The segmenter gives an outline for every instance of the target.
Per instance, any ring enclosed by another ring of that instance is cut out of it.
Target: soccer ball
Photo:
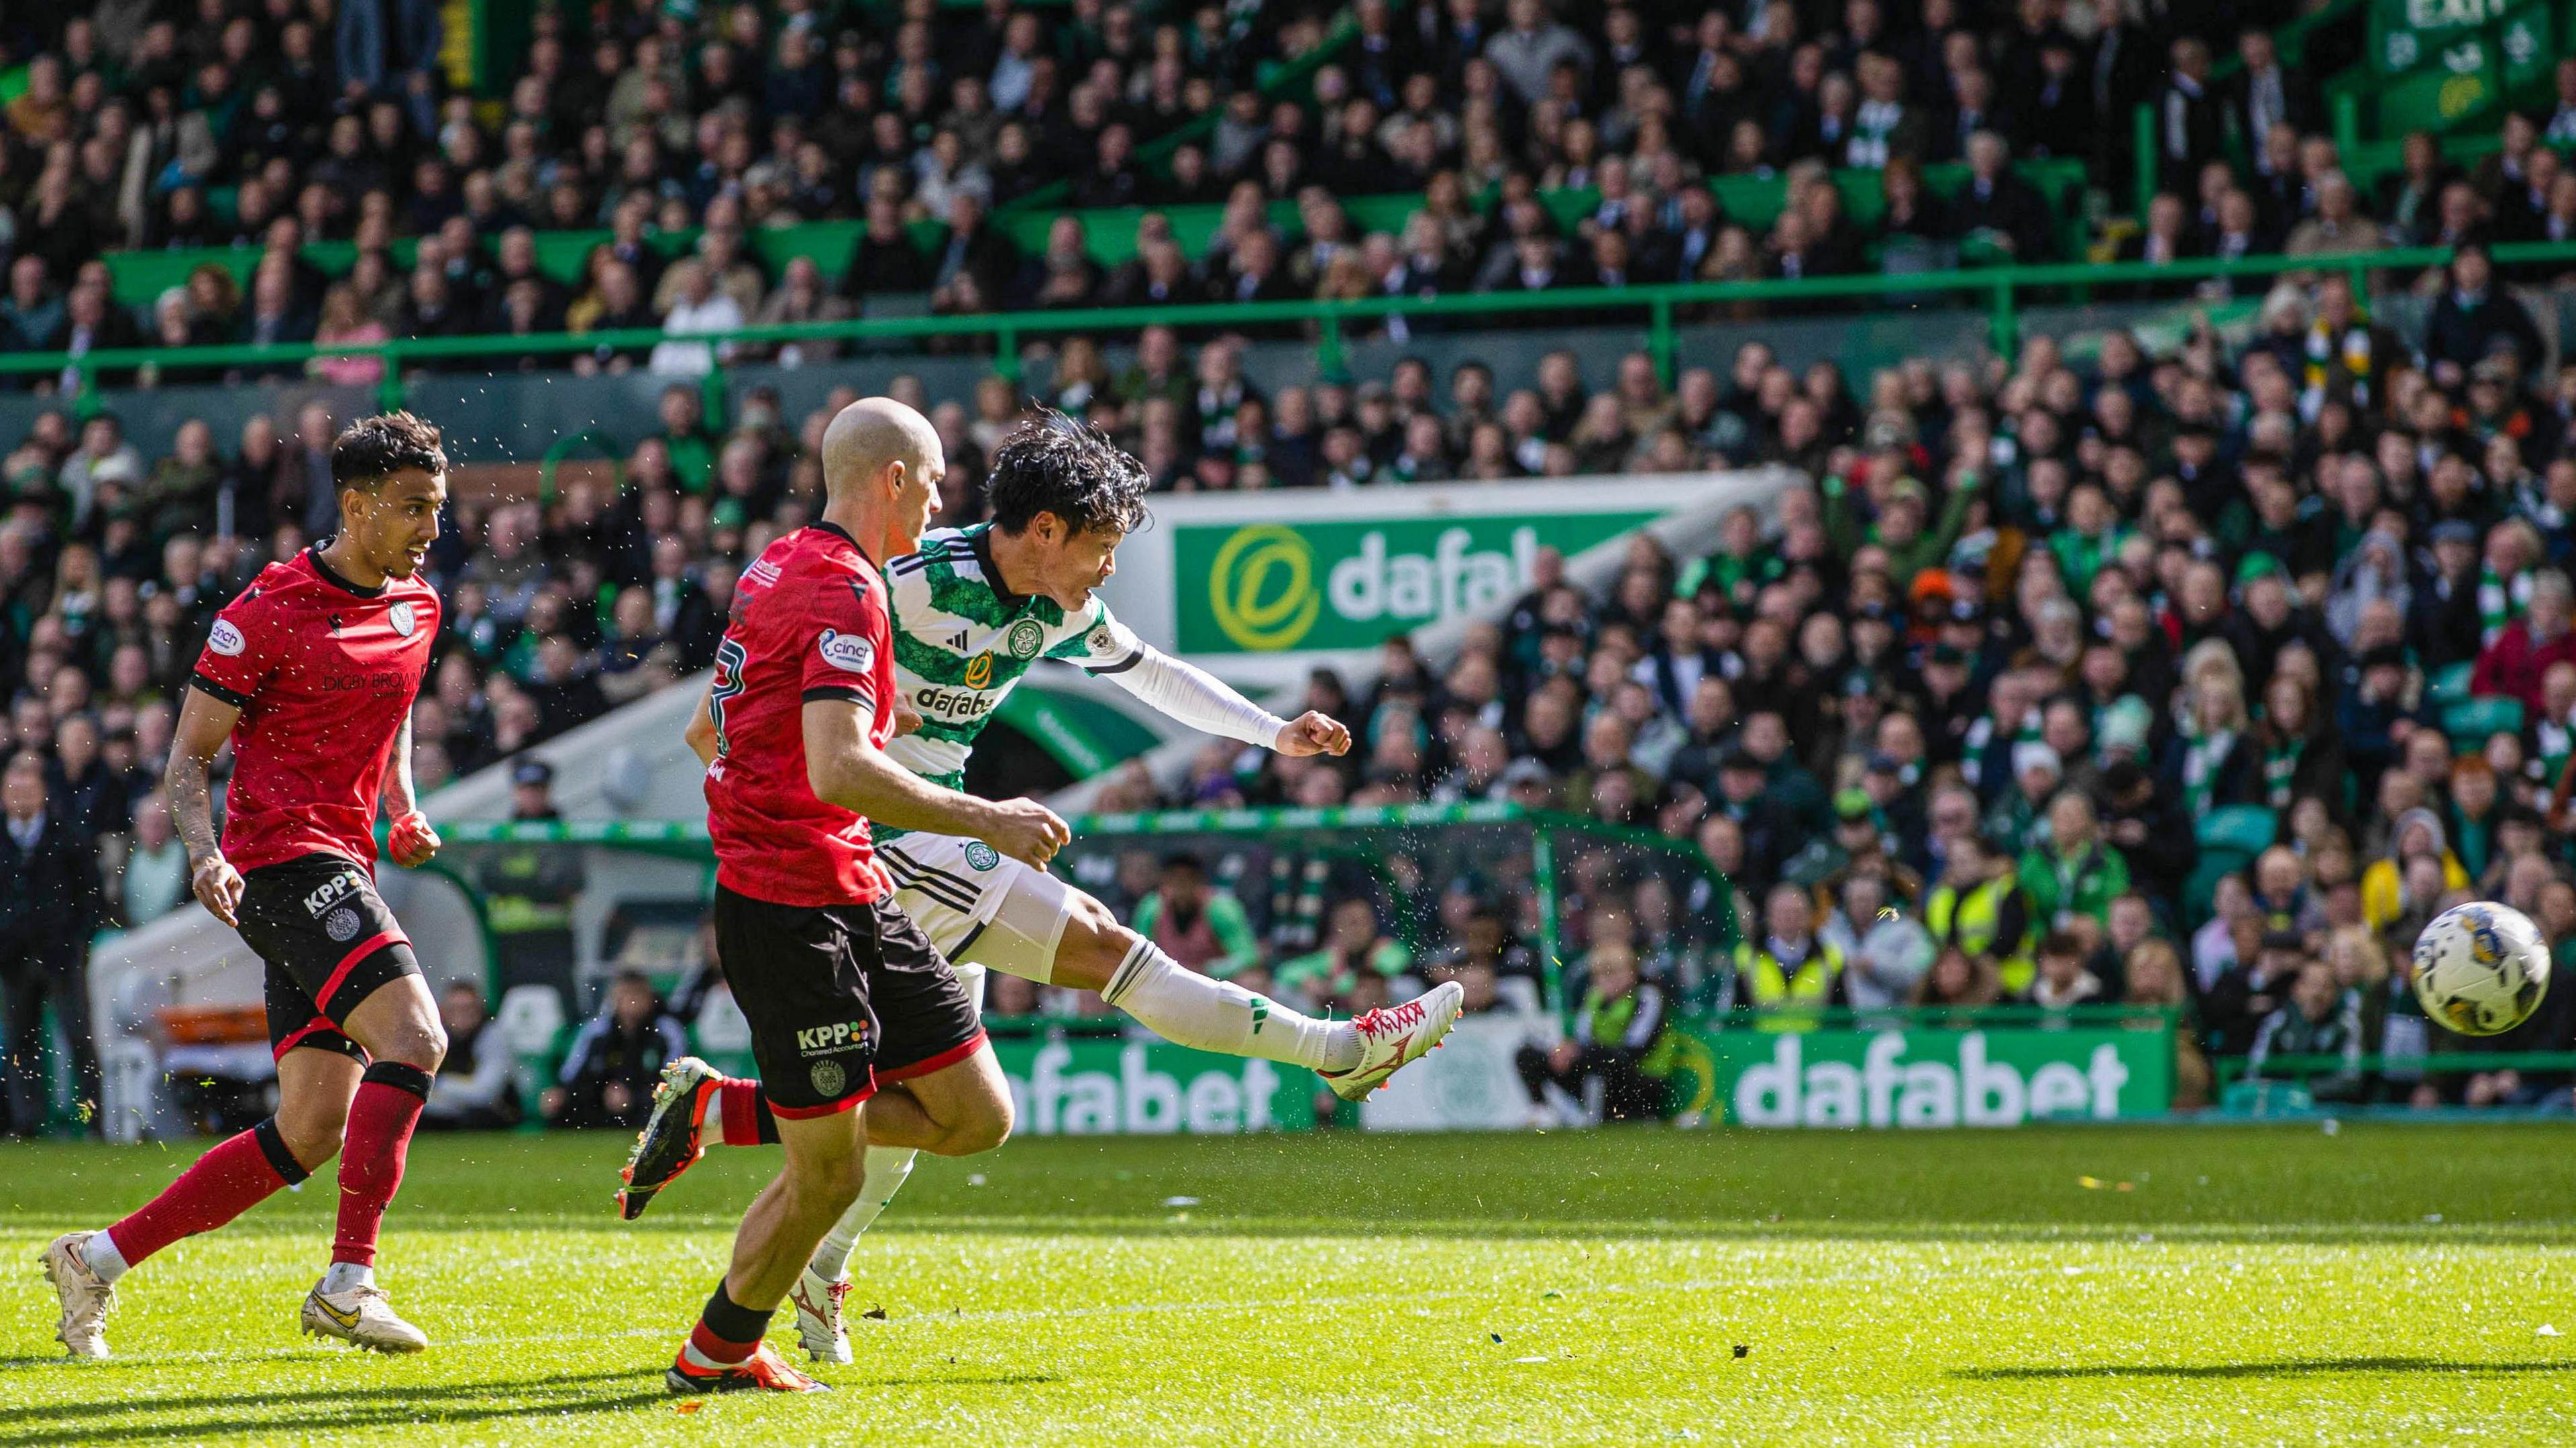
[[[2429,923],[2414,946],[2415,991],[2428,1016],[2463,1036],[2492,1036],[2511,1029],[2531,1016],[2548,986],[2551,952],[2537,925],[2521,912],[2496,902],[2472,902],[2449,909]]]

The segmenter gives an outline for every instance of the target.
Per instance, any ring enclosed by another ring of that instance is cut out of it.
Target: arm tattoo
[[[173,750],[165,782],[171,814],[192,866],[221,852],[214,820],[207,761],[181,750]]]

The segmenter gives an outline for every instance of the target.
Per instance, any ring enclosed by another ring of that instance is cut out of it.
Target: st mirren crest
[[[818,1094],[827,1098],[836,1098],[842,1094],[847,1084],[845,1068],[836,1061],[825,1060],[814,1063],[809,1073],[812,1084]]]
[[[415,607],[411,602],[403,601],[392,604],[388,612],[388,623],[400,637],[409,638],[414,634],[418,621]]]

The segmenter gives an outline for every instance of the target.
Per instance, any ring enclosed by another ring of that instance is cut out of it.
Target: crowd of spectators
[[[876,293],[923,294],[943,314],[1098,304],[1403,296],[1918,269],[1961,257],[2047,260],[2063,249],[2053,202],[2013,171],[2014,158],[2072,158],[2117,185],[2137,105],[2158,106],[2165,194],[2119,247],[2142,260],[2576,234],[2576,193],[2537,138],[2576,126],[2576,61],[2562,67],[2557,113],[2507,119],[2504,150],[2464,176],[2421,136],[2400,173],[2367,197],[2343,177],[2310,76],[2278,58],[2270,10],[2031,0],[1988,18],[1953,0],[1730,9],[1359,2],[1348,11],[1356,35],[1287,99],[1250,84],[1262,63],[1302,55],[1322,42],[1322,17],[1281,0],[1157,15],[1130,4],[948,9],[913,0],[891,24],[831,5],[603,5],[595,17],[541,7],[524,69],[498,103],[452,93],[402,24],[366,18],[386,1],[202,0],[182,14],[148,0],[109,0],[97,14],[28,15],[5,40],[31,58],[27,89],[0,114],[0,257],[11,258],[0,348],[79,352],[128,344],[344,342],[658,327],[678,338],[752,324],[837,320]],[[1041,193],[1080,209],[1224,202],[1225,221],[1202,253],[1187,255],[1162,214],[1092,222],[1134,227],[1131,263],[1104,268],[1076,215],[1025,255],[991,213]],[[212,245],[259,248],[248,277],[214,264],[131,312],[114,299],[103,252]],[[842,276],[803,261],[768,270],[747,239],[770,225],[863,218],[866,230]],[[706,368],[707,343],[520,355],[513,366]],[[1785,176],[1789,202],[1774,219],[1730,218],[1706,178]],[[570,281],[538,267],[536,232],[610,230]],[[1336,198],[1418,192],[1425,203],[1397,229],[1363,233]],[[1884,201],[1858,222],[1833,171],[1875,173]],[[302,252],[311,241],[354,242],[356,265],[335,279]],[[372,381],[382,362],[357,355],[312,364],[334,381]],[[1923,167],[1957,162],[1972,174],[1946,194],[1926,185]],[[1561,190],[1591,198],[1569,225],[1539,199]],[[2241,62],[2224,82],[2209,66],[2214,48]],[[1149,166],[1147,141],[1180,141]],[[676,256],[656,236],[697,238]]]

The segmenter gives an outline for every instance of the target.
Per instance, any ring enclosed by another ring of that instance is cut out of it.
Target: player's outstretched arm
[[[190,859],[192,892],[208,910],[229,926],[238,926],[236,911],[244,887],[241,877],[223,857],[214,821],[209,768],[239,719],[240,709],[195,686],[186,690],[165,773],[164,786],[176,830]]]
[[[1320,713],[1312,712],[1284,721],[1201,668],[1137,642],[1124,660],[1095,671],[1174,720],[1208,733],[1266,747],[1291,755],[1346,752],[1350,742],[1348,728]]]
[[[802,725],[809,784],[817,798],[891,827],[983,839],[999,851],[1041,868],[1071,838],[1067,825],[1044,805],[1029,799],[985,801],[925,781],[891,760],[869,740],[870,706],[857,700],[813,699],[803,704]]]

